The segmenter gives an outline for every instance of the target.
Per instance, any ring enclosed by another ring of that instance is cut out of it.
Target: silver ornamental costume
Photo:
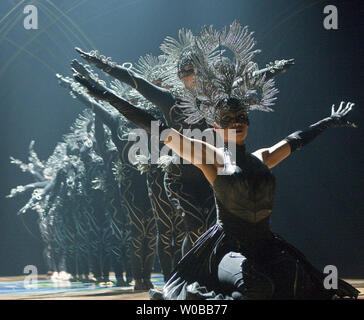
[[[358,291],[340,279],[338,290],[326,290],[323,285],[325,275],[310,264],[302,253],[270,230],[270,219],[272,211],[275,186],[275,178],[266,165],[255,156],[246,152],[245,146],[237,145],[235,162],[225,148],[224,173],[217,176],[213,184],[217,210],[217,224],[200,237],[190,251],[181,260],[161,292],[151,291],[151,297],[155,299],[277,299],[330,299],[336,296],[357,297]],[[272,104],[276,91],[271,80],[266,81],[264,77],[253,77],[252,72],[252,59],[256,53],[253,39],[246,29],[234,22],[228,31],[215,31],[212,27],[205,29],[196,42],[197,46],[194,57],[194,63],[198,71],[196,75],[196,88],[187,92],[185,98],[187,102],[183,110],[188,116],[188,121],[193,122],[203,118],[209,121],[218,121],[221,114],[255,109],[267,111]],[[217,50],[220,44],[228,48],[233,52],[234,58],[230,59]]]
[[[146,99],[155,105],[162,113],[165,121],[168,125],[178,130],[191,129],[191,126],[184,121],[185,117],[179,105],[181,104],[180,93],[183,88],[182,83],[177,77],[177,72],[186,73],[181,68],[188,65],[189,59],[194,50],[195,40],[191,31],[182,29],[179,33],[179,40],[167,37],[161,48],[166,58],[166,62],[158,72],[163,71],[163,87],[167,87],[169,90],[154,85],[129,68],[119,65],[94,51],[88,53],[76,48],[81,57],[104,72],[135,89]],[[186,252],[194,241],[210,226],[215,222],[215,208],[211,189],[199,169],[186,165],[172,165],[166,175],[165,184],[166,190],[170,200],[184,218],[184,223],[187,234],[183,247]],[[109,89],[102,83],[92,80],[89,74],[76,71],[76,80],[87,86],[93,93],[97,92],[97,99],[101,101],[108,101],[114,106],[119,103],[123,104],[115,93]],[[262,74],[271,77],[283,72],[291,65],[292,59],[275,63],[265,69],[256,71],[255,75]],[[199,123],[194,123],[193,128],[206,129],[208,124],[202,119]],[[148,130],[150,124],[143,121],[138,124],[143,124],[142,128]],[[150,62],[144,61],[145,67]],[[162,165],[166,165],[165,160]]]
[[[215,210],[212,192],[210,187],[203,177],[199,170],[186,165],[170,166],[164,160],[160,164],[168,168],[165,181],[165,186],[170,202],[172,202],[180,215],[184,217],[183,227],[187,234],[184,244],[184,251],[186,252],[195,240],[215,222]],[[181,85],[170,88],[167,82],[165,84],[165,75],[171,70],[177,72],[175,63],[170,61],[168,58],[164,66],[157,72],[164,71],[161,75],[163,82],[162,86],[168,87],[170,91],[152,84],[153,79],[146,79],[139,73],[116,64],[94,52],[87,54],[78,49],[82,57],[108,74],[136,89],[146,100],[155,105],[162,114],[165,121],[170,125],[178,130],[182,130],[184,126],[190,127],[184,121],[184,115],[176,104],[181,101],[172,93],[178,92]],[[177,249],[181,241],[179,230],[176,234]],[[203,120],[200,125],[201,128],[206,128],[206,124]],[[179,256],[178,250],[176,251],[174,261]],[[176,225],[180,225],[179,221],[171,223]],[[148,68],[150,68],[150,61],[144,61],[148,63]],[[182,173],[187,170],[189,173]],[[196,191],[200,191],[198,196]],[[188,40],[190,43],[191,36]],[[180,34],[184,34],[183,30]]]
[[[132,259],[133,271],[136,282],[135,289],[148,289],[153,286],[150,282],[150,273],[152,269],[154,259],[156,234],[155,221],[158,227],[159,252],[163,273],[168,276],[173,265],[174,251],[178,252],[178,241],[175,235],[181,222],[176,221],[173,208],[166,196],[163,185],[164,173],[155,165],[149,164],[148,157],[138,156],[133,163],[129,163],[128,153],[134,142],[127,139],[132,127],[112,108],[106,103],[98,103],[92,98],[84,93],[77,83],[72,83],[71,87],[79,98],[84,101],[86,105],[94,110],[96,114],[111,130],[111,137],[118,150],[120,158],[115,164],[115,169],[122,192],[123,206],[130,218],[132,243]],[[136,71],[151,81],[158,80],[163,67],[164,61],[162,57],[158,58],[148,55],[139,59]],[[121,96],[151,112],[158,117],[158,113],[150,102],[146,100],[136,91],[115,80],[111,84],[111,88]],[[91,77],[98,80],[93,73],[82,65],[73,61],[73,67],[82,72],[89,72]],[[141,192],[148,186],[148,193],[153,209],[153,215],[148,200],[148,196]],[[69,79],[59,76],[62,82],[70,88]],[[144,179],[147,178],[147,186]],[[181,230],[177,235],[183,233]],[[128,68],[132,68],[130,63]],[[175,249],[174,243],[177,244]]]
[[[247,27],[242,27],[238,22],[234,21],[228,31],[226,27],[220,32],[214,30],[212,26],[203,30],[196,39],[194,50],[191,56],[196,69],[196,73],[195,78],[196,88],[191,90],[184,90],[183,100],[186,101],[182,107],[183,112],[187,117],[185,121],[188,123],[195,123],[205,119],[208,124],[212,125],[218,115],[218,110],[229,107],[226,102],[230,98],[234,98],[240,101],[240,108],[242,108],[247,112],[252,110],[269,111],[274,111],[269,107],[274,104],[275,96],[278,92],[274,85],[274,80],[265,73],[258,72],[257,64],[252,61],[256,54],[260,53],[260,50],[254,50],[256,43],[253,37],[253,32],[249,33]],[[225,53],[229,51],[233,54],[233,58],[229,58]],[[224,47],[229,50],[223,50]]]
[[[177,262],[181,258],[182,250],[182,243],[186,233],[183,223],[183,218],[174,207],[170,198],[166,192],[165,187],[165,182],[166,170],[169,170],[169,165],[171,161],[170,157],[166,156],[158,159],[158,163],[152,163],[149,157],[148,162],[144,161],[144,165],[140,163],[139,165],[142,170],[146,170],[149,193],[152,204],[157,226],[157,241],[158,255],[165,281],[169,278],[171,272]],[[158,86],[162,85],[163,75],[170,67],[164,56],[156,57],[149,54],[139,58],[134,70],[135,73],[144,79]],[[143,97],[135,88],[132,92],[136,92],[136,98],[144,109],[149,111],[158,119],[162,119],[162,114],[151,102]]]
[[[139,172],[134,165],[130,164],[128,160],[128,152],[133,143],[128,140],[128,134],[132,128],[127,121],[106,103],[98,103],[90,96],[72,79],[58,75],[61,85],[71,90],[72,94],[95,113],[96,117],[109,129],[104,132],[108,137],[109,146],[105,157],[113,157],[107,161],[107,171],[111,170],[117,184],[111,187],[120,189],[120,206],[114,200],[106,204],[119,210],[119,214],[112,214],[113,220],[113,232],[115,236],[113,250],[115,254],[120,254],[123,261],[118,260],[124,264],[123,270],[120,270],[120,266],[114,264],[118,279],[118,284],[122,285],[126,283],[122,276],[122,271],[126,271],[127,282],[131,281],[133,276],[136,281],[136,289],[147,289],[151,288],[150,279],[155,253],[155,241],[156,237],[155,224],[146,184],[146,175]],[[130,95],[130,90],[120,83],[116,81],[112,83],[112,89],[129,99],[133,99],[135,95]],[[76,68],[86,70],[88,66],[72,64]],[[95,73],[91,76],[101,82]],[[122,218],[123,214],[127,217],[126,221]],[[117,149],[116,155],[112,149]]]
[[[40,161],[36,155],[31,144],[31,155],[28,167],[39,182],[20,189],[26,191],[31,187],[35,188],[29,201],[19,212],[23,213],[30,209],[38,211],[41,235],[46,244],[45,259],[49,271],[66,271],[72,274],[74,280],[86,280],[89,272],[97,267],[89,260],[92,254],[90,246],[90,238],[92,233],[97,233],[98,224],[91,222],[95,219],[92,208],[89,204],[92,199],[87,199],[87,187],[86,168],[90,166],[81,159],[81,153],[90,153],[90,158],[99,160],[92,149],[92,130],[93,118],[91,113],[85,112],[76,119],[69,134],[64,135],[62,142],[58,143],[52,155],[44,162]],[[81,150],[80,145],[88,147]],[[98,243],[102,238],[94,239]],[[16,194],[12,190],[11,197]],[[94,160],[90,164],[94,167]],[[26,169],[23,163],[22,170]]]

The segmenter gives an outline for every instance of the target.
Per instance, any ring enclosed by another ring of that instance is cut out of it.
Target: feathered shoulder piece
[[[253,72],[257,70],[257,65],[251,60],[261,51],[254,48],[256,44],[253,36],[253,32],[249,32],[247,26],[243,27],[236,20],[231,24],[229,29],[225,28],[220,31],[216,31],[212,26],[203,28],[202,32],[195,37],[192,57],[195,68],[195,88],[189,90],[185,90],[183,100],[188,102],[180,106],[187,117],[185,121],[188,123],[196,123],[203,118],[210,124],[213,124],[216,112],[220,107],[225,105],[221,101],[226,101],[230,98],[236,98],[241,102],[241,106],[247,111],[251,110],[272,111],[270,107],[274,104],[275,96],[278,91],[274,86],[274,81],[270,80],[266,81],[264,75],[253,76]]]

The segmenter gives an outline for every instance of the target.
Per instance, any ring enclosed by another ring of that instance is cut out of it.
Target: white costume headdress
[[[266,81],[264,74],[253,76],[253,72],[257,70],[257,65],[252,60],[260,50],[254,49],[256,43],[253,37],[253,33],[248,31],[248,26],[243,27],[235,20],[230,26],[229,30],[226,28],[220,31],[214,30],[213,26],[205,27],[201,33],[195,37],[193,47],[192,57],[195,70],[195,88],[190,90],[185,89],[183,100],[188,102],[180,106],[187,117],[185,121],[188,123],[196,123],[203,118],[210,124],[214,122],[217,111],[222,108],[228,107],[229,99],[233,98],[240,101],[240,106],[247,111],[251,110],[272,111],[270,107],[274,104],[275,96],[278,91],[274,86],[274,80],[270,80]],[[232,58],[227,55],[230,50]],[[229,50],[222,50],[225,48]]]

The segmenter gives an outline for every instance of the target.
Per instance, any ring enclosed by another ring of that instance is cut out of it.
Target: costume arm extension
[[[91,64],[95,66],[118,80],[131,86],[137,90],[140,94],[159,108],[165,115],[169,114],[170,109],[176,102],[169,90],[164,89],[157,86],[144,79],[137,75],[131,70],[112,62],[104,60],[98,56],[94,54],[85,52],[78,48],[75,48],[77,52],[81,55],[81,57]]]
[[[335,127],[356,127],[356,125],[346,119],[346,115],[351,111],[354,104],[349,102],[343,109],[344,102],[341,102],[340,106],[336,112],[333,104],[331,116],[311,125],[304,130],[297,131],[291,134],[281,141],[269,148],[260,149],[252,154],[256,156],[270,168],[274,167],[290,155],[293,151],[301,149],[305,145],[312,141],[316,137],[328,128]]]
[[[187,138],[174,129],[170,129],[164,124],[160,122],[159,127],[160,132],[168,128],[169,130],[168,134],[163,142],[181,157],[192,163],[201,169],[205,174],[211,184],[216,176],[218,163],[223,163],[223,161],[217,161],[217,158],[220,153],[215,147],[199,140]],[[113,106],[129,120],[139,127],[151,134],[151,121],[156,121],[155,118],[144,110],[138,108],[116,95],[102,84],[90,78],[88,78],[76,72],[74,75],[75,80],[84,85],[93,96],[101,100],[107,101]],[[206,171],[209,174],[210,178],[207,176]]]
[[[19,186],[15,188],[11,189],[10,194],[5,197],[10,198],[11,198],[15,196],[20,193],[23,193],[29,190],[32,190],[36,188],[40,188],[45,187],[48,182],[49,181],[42,181],[33,183],[23,186]]]
[[[76,98],[83,104],[94,112],[96,116],[100,118],[104,124],[108,126],[112,130],[117,130],[118,122],[116,116],[106,109],[103,105],[99,103],[93,98],[83,90],[80,89],[73,85],[73,83],[78,84],[74,80],[67,77],[63,77],[63,76],[57,73],[57,77],[61,86],[71,91],[72,95]],[[72,66],[78,68],[82,65],[77,65],[72,62]]]
[[[260,75],[265,72],[265,80],[267,80],[271,79],[276,76],[287,71],[291,66],[295,64],[294,59],[290,59],[286,60],[282,59],[284,60],[276,60],[275,62],[271,62],[266,66],[268,67],[253,72],[253,77]]]
[[[298,150],[310,142],[324,131],[329,128],[340,127],[356,127],[356,125],[346,119],[347,114],[352,110],[354,103],[348,102],[344,108],[344,102],[341,102],[339,107],[335,112],[334,108],[334,104],[332,107],[331,116],[323,119],[316,123],[311,125],[307,129],[297,131],[289,135],[285,139],[290,146],[291,152]]]
[[[124,116],[138,127],[143,129],[150,133],[151,133],[151,121],[157,121],[154,117],[145,111],[136,107],[127,101],[118,96],[102,84],[98,82],[91,78],[79,73],[74,69],[75,72],[74,75],[75,80],[86,87],[91,95],[97,99],[108,102]]]

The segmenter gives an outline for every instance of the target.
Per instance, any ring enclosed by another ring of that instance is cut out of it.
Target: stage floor
[[[118,287],[111,284],[97,284],[89,282],[51,281],[47,275],[39,275],[37,281],[30,284],[24,283],[24,276],[0,277],[0,300],[149,300],[149,296],[147,291],[134,291],[133,286]],[[152,282],[157,289],[162,288],[164,284],[162,274],[152,274]],[[111,272],[110,280],[115,282],[115,277]]]
[[[132,286],[122,287],[99,285],[93,283],[77,282],[54,282],[48,279],[46,275],[39,275],[38,281],[27,286],[24,282],[24,276],[4,277],[0,277],[0,300],[149,300],[148,292],[144,291],[140,292],[135,292]],[[360,291],[359,299],[364,299],[364,279],[343,279]],[[156,288],[161,288],[164,284],[162,274],[152,274],[152,282]],[[111,275],[109,280],[115,280],[115,276]]]

